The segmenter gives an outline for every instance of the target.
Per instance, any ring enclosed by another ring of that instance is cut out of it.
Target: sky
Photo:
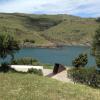
[[[78,16],[83,17],[100,17],[100,0],[0,0],[0,12],[9,13],[23,13],[38,14],[66,14]]]

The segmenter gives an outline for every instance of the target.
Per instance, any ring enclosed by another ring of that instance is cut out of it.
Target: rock
[[[61,72],[67,69],[63,66],[65,65],[57,64],[55,64],[53,71],[53,74],[56,74]]]
[[[19,72],[28,72],[28,70],[33,68],[34,69],[41,70],[43,73],[43,66],[36,66],[24,65],[11,65],[10,67],[15,70]]]

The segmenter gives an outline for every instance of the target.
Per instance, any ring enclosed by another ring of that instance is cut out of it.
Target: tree
[[[0,33],[0,58],[4,59],[3,60],[9,55],[13,58],[11,59],[14,59],[14,53],[15,53],[19,50],[20,50],[19,44],[18,41],[15,40],[14,37],[7,33]]]
[[[96,31],[96,33],[94,37],[93,46],[93,54],[96,58],[96,62],[98,67],[100,67],[100,26]]]
[[[74,58],[76,59],[72,61],[73,66],[77,67],[75,68],[83,67],[88,63],[88,59],[87,54],[81,54],[76,58]]]
[[[100,18],[99,16],[96,20],[96,22],[100,23]]]

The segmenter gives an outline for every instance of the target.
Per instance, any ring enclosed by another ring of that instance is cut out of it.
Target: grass
[[[44,69],[53,69],[55,67],[53,65],[47,64],[40,64],[43,65]]]
[[[33,74],[28,74],[12,73],[0,73],[0,100],[100,100],[100,90],[98,89],[94,89],[90,87],[84,85],[74,84],[64,83],[57,81],[56,80],[44,77],[35,75]]]
[[[90,43],[92,42],[92,38],[94,35],[97,28],[99,24],[96,21],[96,19],[90,18],[82,18],[74,16],[66,15],[40,15],[26,14],[12,13],[14,14],[4,13],[0,13],[0,32],[5,32],[5,31],[12,34],[14,33],[15,37],[16,38],[22,42],[26,39],[34,40],[35,41],[35,45],[41,45],[45,44],[46,45],[50,43],[64,43],[68,44],[75,43],[85,43],[89,42]]]

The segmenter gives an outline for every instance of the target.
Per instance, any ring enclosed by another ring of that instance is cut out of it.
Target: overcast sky
[[[84,17],[99,17],[100,15],[100,0],[0,0],[0,12],[15,13],[13,12],[24,13],[40,14],[67,14],[79,16]]]

